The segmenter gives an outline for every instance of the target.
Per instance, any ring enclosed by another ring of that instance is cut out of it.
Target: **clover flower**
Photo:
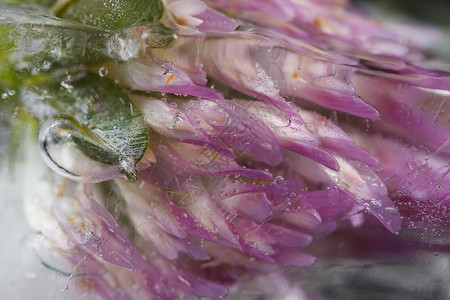
[[[426,27],[413,27],[429,35],[423,39],[406,35],[409,27],[389,27],[347,1],[271,0],[226,1],[218,0],[92,1],[82,0],[74,2],[57,1],[52,7],[53,17],[43,16],[50,8],[42,6],[1,6],[0,18],[2,41],[0,79],[5,109],[13,106],[22,113],[14,122],[40,123],[37,141],[41,157],[28,154],[30,172],[25,199],[29,223],[40,234],[39,253],[46,264],[69,276],[69,292],[75,299],[218,299],[237,292],[242,281],[254,280],[252,284],[269,286],[286,285],[285,299],[307,298],[303,292],[289,285],[282,266],[309,267],[318,259],[311,244],[327,240],[328,235],[347,226],[360,228],[367,219],[369,228],[375,221],[385,227],[384,236],[411,241],[419,233],[424,243],[445,245],[449,232],[449,178],[450,132],[448,117],[450,93],[450,75],[444,70],[428,69],[426,51],[437,31]],[[53,171],[41,165],[41,158]]]

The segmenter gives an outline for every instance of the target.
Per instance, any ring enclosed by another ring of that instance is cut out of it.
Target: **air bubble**
[[[108,68],[106,66],[102,66],[99,70],[98,72],[100,77],[104,77],[108,75]]]

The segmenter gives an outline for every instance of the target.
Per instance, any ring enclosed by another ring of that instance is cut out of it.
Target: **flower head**
[[[194,299],[201,297],[216,299],[223,297],[248,278],[255,284],[268,281],[285,282],[281,266],[308,267],[318,259],[310,245],[344,226],[361,227],[367,218],[385,227],[385,234],[413,231],[432,234],[427,237],[434,242],[444,239],[448,234],[450,128],[448,122],[448,107],[450,96],[450,74],[427,69],[415,62],[430,41],[408,40],[400,31],[389,28],[346,1],[269,0],[259,1],[166,0],[163,13],[160,1],[150,1],[159,12],[135,20],[131,29],[120,22],[101,28],[109,14],[98,11],[102,22],[79,17],[82,12],[73,13],[70,2],[58,15],[79,24],[45,18],[42,26],[53,29],[55,22],[81,40],[88,31],[88,50],[78,51],[74,41],[49,49],[12,48],[15,54],[7,58],[25,79],[13,87],[18,91],[18,103],[40,121],[39,146],[46,163],[58,174],[40,176],[46,191],[28,197],[28,213],[33,228],[42,233],[43,239],[66,263],[63,272],[71,274],[70,285],[76,297],[112,299]],[[33,31],[33,21],[16,22],[10,34],[20,34],[27,24]],[[37,32],[27,30],[21,39],[28,43],[40,41]],[[286,299],[305,296],[301,291],[288,288]],[[66,49],[66,57],[55,57],[48,53]],[[48,68],[44,69],[42,56],[51,59]],[[117,17],[131,18],[126,8]],[[116,53],[122,49],[131,55]],[[99,75],[89,74],[98,69]]]

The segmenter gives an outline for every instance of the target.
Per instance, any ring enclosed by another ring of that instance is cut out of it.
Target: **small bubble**
[[[374,208],[380,208],[382,205],[381,201],[373,199],[373,200],[370,201],[371,206]]]
[[[102,66],[99,70],[98,72],[100,77],[106,77],[104,76],[108,75],[108,68],[104,66]]]
[[[284,177],[279,175],[280,176],[276,176],[274,180],[274,182],[280,181],[284,180]]]
[[[251,248],[256,249],[257,248],[257,244],[255,242],[251,241],[246,244]]]
[[[72,92],[73,90],[73,86],[67,82],[65,81],[63,81],[59,84],[66,89],[67,89],[68,92]]]

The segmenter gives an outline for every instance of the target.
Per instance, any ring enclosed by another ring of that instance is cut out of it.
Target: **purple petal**
[[[266,187],[264,191],[267,197],[272,203],[277,204],[289,202],[299,196],[302,192],[302,183],[298,180],[279,180],[274,182],[271,186]]]
[[[376,119],[380,118],[379,114],[376,109],[359,98],[352,84],[348,79],[354,71],[353,67],[339,65],[332,61],[327,61],[304,55],[281,48],[276,45],[264,45],[259,46],[253,59],[260,63],[262,68],[276,83],[282,95],[287,95],[307,100],[327,108],[344,112],[365,118]]]
[[[288,213],[283,216],[283,220],[299,228],[309,230],[313,230],[322,224],[322,219],[320,215],[316,210],[312,209],[303,209],[299,211],[292,210],[294,211],[288,211]]]
[[[283,227],[273,224],[265,224],[261,229],[265,231],[264,233],[273,240],[273,242],[277,244],[282,246],[293,247],[305,247],[309,245],[313,238],[309,235],[299,231]]]
[[[352,79],[360,95],[367,101],[377,107],[380,111],[383,117],[383,123],[380,124],[384,130],[420,145],[424,143],[436,149],[450,139],[450,131],[445,126],[446,118],[444,114],[448,113],[448,105],[450,97],[450,92],[443,90],[429,90],[403,83],[393,82],[387,79],[374,76],[368,76],[364,74],[355,73]],[[431,110],[427,110],[427,106],[435,107],[436,111]],[[439,125],[439,119],[443,124]]]
[[[204,70],[208,75],[217,80],[227,84],[237,90],[255,98],[271,104],[278,108],[294,121],[302,124],[301,118],[292,106],[281,97],[277,85],[257,61],[256,63],[251,56],[252,47],[259,47],[258,45],[261,41],[256,39],[252,40],[243,38],[238,35],[233,34],[226,38],[218,39],[205,39],[202,43],[201,56],[200,58],[204,66]]]
[[[203,297],[213,299],[221,299],[225,297],[228,293],[228,289],[222,285],[206,279],[199,277],[192,273],[184,271],[177,277],[181,281],[180,285],[187,285],[190,292],[189,294],[197,295],[199,297]]]
[[[193,183],[194,179],[194,171],[186,161],[173,149],[165,142],[161,138],[152,143],[151,146],[156,159],[156,163],[152,164],[149,168],[142,170],[138,174],[141,179],[151,184],[153,184],[159,187],[171,190],[187,190]]]
[[[113,217],[102,207],[82,192],[73,199],[65,198],[55,207],[58,211],[56,217],[61,224],[63,231],[80,247],[101,260],[125,269],[138,270],[144,268],[147,264],[135,247],[130,242]],[[64,200],[76,202],[72,204],[63,204]]]
[[[368,166],[358,162],[354,162],[352,165],[354,169],[358,172],[358,176],[362,179],[362,186],[354,185],[352,189],[348,190],[355,196],[356,201],[363,204],[366,210],[373,215],[388,229],[393,233],[397,233],[401,228],[401,219],[397,209],[392,201],[388,196],[387,190],[384,184]],[[341,161],[340,164],[342,168]]]
[[[125,184],[124,182],[118,182],[122,195],[126,200],[130,210],[138,220],[143,219],[141,222],[153,223],[157,225],[166,232],[180,238],[185,238],[187,235],[185,231],[180,228],[180,224],[177,218],[172,214],[171,214],[167,204],[170,200],[167,194],[156,187],[142,182]],[[140,224],[144,230],[145,226]]]
[[[276,18],[276,19],[285,21],[289,21],[293,19],[295,15],[294,11],[295,5],[291,1],[285,0],[278,1],[274,2],[270,1],[259,1],[251,0],[243,2],[233,1],[229,1],[221,0],[217,1],[206,0],[205,2],[212,7],[223,10],[228,10],[243,14],[247,16],[251,12],[259,13],[263,12],[264,16]]]
[[[243,105],[247,104],[246,109],[251,113],[255,115],[262,120],[273,133],[282,147],[305,156],[322,164],[334,170],[338,170],[339,166],[336,160],[328,153],[318,147],[319,144],[316,137],[308,130],[304,124],[299,124],[291,120],[275,107],[262,102],[239,101],[239,103]]]
[[[198,224],[186,210],[171,201],[167,204],[169,204],[170,210],[180,222],[180,226],[189,234],[196,237],[211,241],[215,241],[216,239],[214,235],[210,232],[206,230]]]
[[[228,212],[232,213],[236,212],[240,214],[249,218],[257,223],[262,223],[267,221],[273,217],[273,212],[271,208],[271,204],[264,193],[250,193],[244,194],[236,195],[229,197],[219,202]]]
[[[206,144],[208,140],[204,133],[196,129],[194,124],[190,117],[186,115],[183,111],[172,104],[167,103],[167,101],[154,99],[143,100],[135,101],[135,103],[142,111],[146,122],[150,127],[153,130],[171,139],[183,142],[198,144]]]
[[[176,142],[172,142],[171,146],[176,152],[190,167],[194,172],[198,173],[216,175],[239,175],[254,178],[270,179],[272,176],[268,171],[251,169],[238,165],[234,160],[224,156],[220,153],[216,153],[206,147],[194,145],[190,145]]]
[[[379,175],[384,181],[389,190],[391,196],[404,219],[404,224],[412,229],[430,233],[435,232],[440,232],[440,228],[447,228],[449,220],[447,207],[450,203],[450,199],[448,195],[450,194],[450,177],[448,176],[449,168],[448,159],[444,151],[429,152],[425,147],[418,148],[385,138],[378,136],[365,136],[363,141],[360,136],[356,136],[358,142],[363,144],[364,147],[369,147],[380,159],[385,168],[381,171]],[[447,146],[450,147],[450,142]]]
[[[153,57],[157,57],[161,61],[169,60],[177,67],[185,72],[194,83],[200,86],[205,86],[207,82],[206,74],[203,70],[197,55],[199,46],[197,43],[200,37],[183,37],[179,36],[169,48],[156,48],[146,49]]]
[[[315,261],[315,257],[311,255],[295,249],[284,247],[283,248],[279,247],[277,255],[272,256],[276,262],[282,264],[286,265],[290,265],[300,267],[304,267],[312,265]]]
[[[198,241],[187,235],[189,232],[201,233],[201,236],[214,239],[212,235],[201,228],[194,231],[185,224],[194,221],[185,211],[181,217],[173,212],[181,213],[181,208],[176,209],[176,205],[171,202],[166,193],[153,186],[147,185],[142,182],[133,184],[120,182],[122,194],[127,203],[127,209],[136,229],[143,238],[154,246],[159,252],[163,256],[171,260],[176,259],[180,250],[196,260],[205,260],[210,258],[207,252],[203,249]]]
[[[299,111],[306,124],[310,130],[316,133],[321,143],[322,147],[336,152],[347,157],[358,160],[371,166],[378,167],[380,162],[370,154],[357,146],[354,143],[343,130],[329,120],[315,112],[305,110],[298,108]]]
[[[305,159],[295,162],[300,167],[296,170],[310,180],[318,184],[323,184],[328,187],[339,186],[341,190],[350,195],[353,195],[353,199],[356,203],[363,204],[367,210],[380,220],[382,224],[392,232],[398,232],[401,226],[401,219],[395,206],[388,196],[387,190],[384,184],[370,168],[365,164],[356,161],[352,162],[346,160],[338,156],[335,156],[340,166],[339,171],[334,171],[323,167]]]
[[[193,96],[208,99],[221,99],[222,95],[210,88],[198,85],[192,82],[192,81],[186,73],[168,61],[163,62],[153,57],[152,61],[130,63],[127,67],[128,75],[131,81],[130,84],[133,89],[151,91],[156,91],[164,93],[169,93]]]
[[[328,189],[321,190],[308,192],[302,192],[298,193],[295,202],[292,202],[289,208],[291,212],[296,210],[312,208],[313,209],[318,209],[324,207],[331,207],[337,204],[339,200],[339,192],[336,188],[332,188]]]
[[[198,14],[196,17],[204,21],[203,23],[197,26],[197,29],[205,33],[226,33],[234,31],[238,26],[237,22],[218,12],[212,9],[208,8],[202,13]]]
[[[213,139],[227,147],[247,153],[268,164],[273,166],[279,164],[282,160],[282,153],[275,137],[267,126],[257,118],[247,112],[244,108],[237,104],[227,100],[221,101],[214,101],[199,100],[189,102],[186,106],[186,111],[193,118],[198,120],[198,125],[208,133]]]
[[[214,233],[218,238],[219,243],[229,247],[235,248],[267,261],[273,261],[270,257],[248,244],[242,236],[240,232],[243,228],[239,225],[239,231],[237,228],[232,222],[233,216],[225,212],[208,194],[200,190],[195,196],[196,198],[192,205],[186,208],[194,218],[195,218],[208,230]]]
[[[323,206],[316,208],[317,212],[321,217],[323,224],[330,222],[334,222],[334,220],[347,216],[352,214],[352,209],[355,205],[354,198],[348,197],[348,193],[347,193],[335,188],[331,189],[335,197],[329,205]],[[358,201],[357,205],[360,205]]]
[[[126,295],[125,295],[115,288],[115,286],[110,284],[103,277],[86,275],[84,276],[75,276],[68,281],[69,297],[75,299],[80,299],[86,296],[86,290],[89,290],[91,299],[96,299],[93,297],[98,296],[103,299],[126,300],[130,298]],[[95,293],[95,296],[91,294],[91,293]]]
[[[304,145],[295,143],[285,143],[287,144],[282,146],[292,151],[298,153],[315,161],[335,171],[339,170],[339,164],[333,156],[327,152],[317,147],[312,147],[308,145]]]

